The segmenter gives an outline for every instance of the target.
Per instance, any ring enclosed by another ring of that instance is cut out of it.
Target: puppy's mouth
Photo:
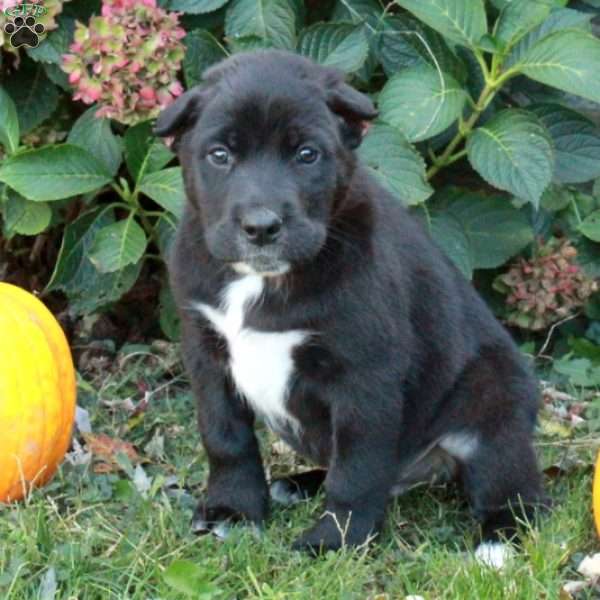
[[[231,263],[231,267],[238,273],[246,275],[250,274],[259,275],[266,277],[275,277],[283,275],[289,271],[291,267],[290,263],[267,253],[258,253],[253,255],[247,256],[242,260]]]

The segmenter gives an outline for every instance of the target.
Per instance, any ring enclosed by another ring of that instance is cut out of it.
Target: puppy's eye
[[[230,155],[228,151],[223,147],[218,147],[209,151],[207,157],[211,163],[217,166],[226,166],[230,161]]]
[[[310,164],[314,163],[318,159],[320,155],[319,151],[312,147],[308,146],[303,146],[298,150],[297,155],[297,160],[302,163],[306,164]]]

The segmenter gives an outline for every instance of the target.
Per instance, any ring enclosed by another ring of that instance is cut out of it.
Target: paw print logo
[[[36,24],[36,19],[32,16],[22,17],[17,15],[12,22],[7,23],[4,27],[4,32],[10,36],[10,44],[17,49],[21,46],[27,46],[33,48],[37,47],[39,43],[39,36],[43,34],[46,28],[41,24]]]

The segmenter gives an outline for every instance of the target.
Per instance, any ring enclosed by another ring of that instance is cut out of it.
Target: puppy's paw
[[[230,535],[233,524],[243,523],[252,530],[255,534],[260,535],[260,526],[250,521],[246,520],[243,515],[228,507],[224,506],[208,506],[201,502],[197,508],[192,519],[191,529],[193,533],[200,535],[204,535],[209,533],[221,540],[225,540]]]
[[[222,506],[211,507],[207,506],[203,503],[200,503],[197,508],[192,519],[192,532],[201,535],[211,533],[220,539],[225,539],[228,535],[231,523],[240,518],[232,509]]]
[[[302,534],[293,544],[293,549],[307,551],[315,556],[330,550],[337,550],[343,547],[354,547],[369,543],[376,535],[376,527],[364,520],[353,518],[351,514],[345,517],[341,517],[326,512],[316,525]]]
[[[499,542],[483,542],[475,549],[475,559],[479,564],[490,568],[499,571],[503,570],[508,562],[511,560],[514,555],[514,548],[508,544]]]
[[[316,557],[328,550],[336,550],[341,548],[341,538],[337,539],[331,539],[327,540],[317,525],[301,534],[292,544],[292,549],[298,551],[306,552]]]
[[[299,486],[289,479],[275,479],[270,485],[270,498],[276,503],[285,506],[290,506],[298,503],[308,498],[308,495],[304,493]]]

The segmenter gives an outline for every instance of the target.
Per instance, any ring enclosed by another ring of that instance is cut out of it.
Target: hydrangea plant
[[[558,240],[554,238],[545,243],[540,243],[536,255],[528,260],[521,258],[504,274],[499,276],[494,283],[494,288],[506,295],[506,305],[508,309],[507,322],[518,327],[535,331],[545,329],[554,323],[575,313],[598,288],[597,282],[587,276],[580,266],[576,264],[577,250],[567,239]]]
[[[63,56],[63,68],[69,75],[69,81],[75,90],[74,99],[89,104],[97,103],[99,108],[95,116],[111,118],[130,125],[155,116],[184,91],[176,76],[184,56],[184,47],[181,41],[186,32],[179,26],[179,13],[168,12],[156,6],[156,0],[105,0],[102,6],[102,14],[91,18],[88,25],[77,24],[70,53]]]

